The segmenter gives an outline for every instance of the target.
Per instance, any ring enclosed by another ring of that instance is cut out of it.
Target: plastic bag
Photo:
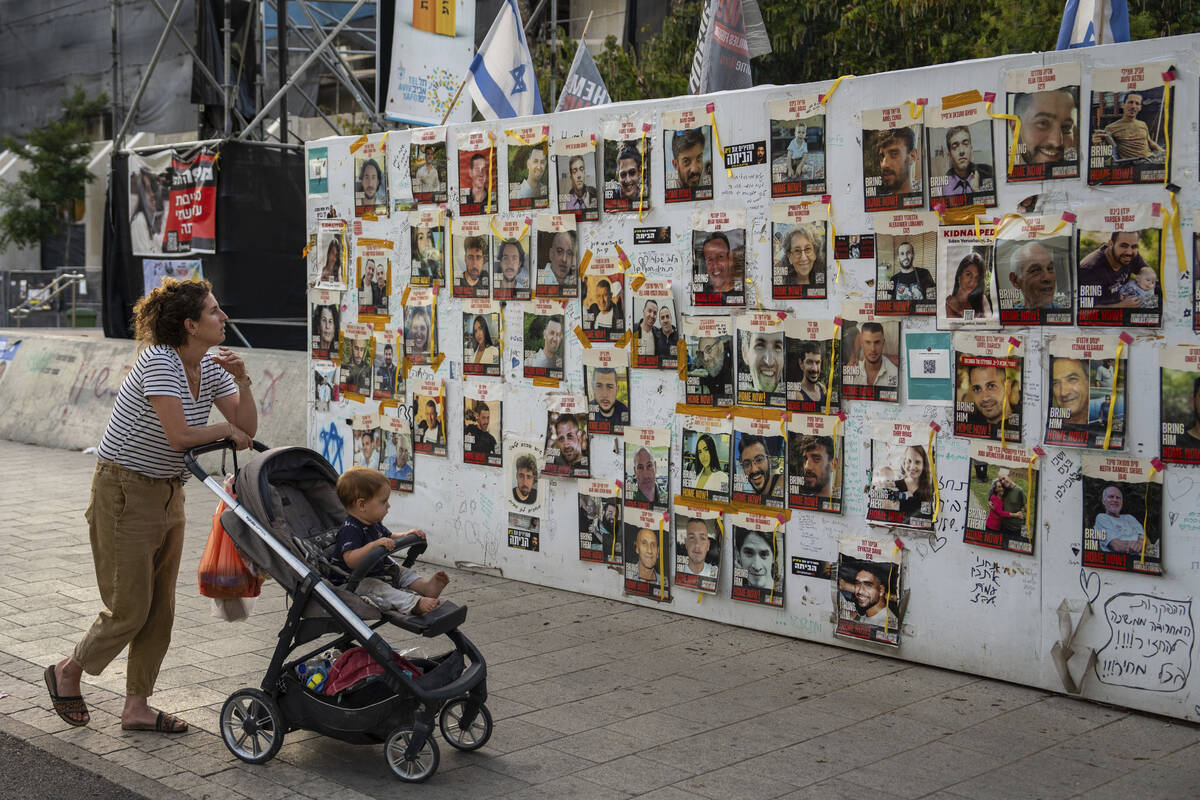
[[[227,507],[224,501],[220,501],[213,516],[211,532],[200,561],[198,579],[200,593],[207,597],[221,599],[258,597],[263,581],[248,568],[237,551],[232,540],[225,531],[220,521],[220,517]]]
[[[251,614],[256,602],[256,598],[237,598],[219,599],[213,598],[211,601],[212,605],[211,616],[227,622],[235,622],[244,620]]]

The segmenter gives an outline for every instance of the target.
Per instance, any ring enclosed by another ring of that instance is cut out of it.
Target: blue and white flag
[[[543,107],[519,11],[514,0],[505,0],[491,28],[471,63],[468,81],[471,96],[483,117],[490,120],[543,113]]]
[[[1130,41],[1129,15],[1127,0],[1067,0],[1059,33],[1056,49],[1067,49]]]

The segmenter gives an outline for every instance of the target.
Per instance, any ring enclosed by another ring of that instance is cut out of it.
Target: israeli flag
[[[1130,41],[1129,15],[1127,0],[1067,0],[1059,33],[1056,49],[1067,49]]]
[[[506,0],[492,26],[470,65],[469,88],[471,96],[483,117],[490,120],[544,113],[530,54],[524,34],[520,13],[514,0]]]

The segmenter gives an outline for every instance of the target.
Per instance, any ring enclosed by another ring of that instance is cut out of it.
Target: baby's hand
[[[389,552],[393,550],[395,546],[395,542],[393,538],[389,537],[382,537],[376,541],[376,544],[383,544],[385,548]]]
[[[426,597],[422,597],[417,603],[413,610],[413,615],[423,615],[437,608],[441,602],[438,598]]]
[[[392,534],[393,538],[399,539],[409,535],[415,535],[423,540],[427,540],[427,536],[424,531],[416,528],[414,528],[404,532]]]

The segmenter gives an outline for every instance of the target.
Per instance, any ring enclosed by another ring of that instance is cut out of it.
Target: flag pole
[[[439,125],[444,126],[448,118],[457,104],[469,78],[464,78],[460,84],[454,97],[444,114]]]
[[[579,40],[580,44],[583,46],[586,35],[588,29],[593,18],[594,10],[589,11],[589,15],[587,19]]]

